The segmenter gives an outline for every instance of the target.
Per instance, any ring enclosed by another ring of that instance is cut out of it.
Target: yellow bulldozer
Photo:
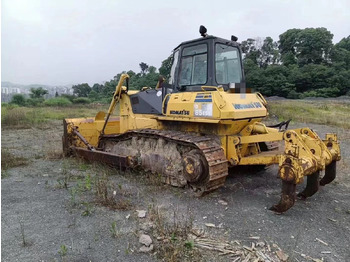
[[[98,112],[94,118],[64,119],[63,148],[65,155],[76,155],[86,159],[120,167],[139,168],[160,175],[163,182],[178,187],[190,186],[197,195],[202,195],[223,186],[230,167],[233,173],[238,166],[266,166],[278,163],[280,177],[282,181],[282,191],[279,203],[271,207],[273,211],[281,213],[286,211],[294,205],[297,196],[303,199],[310,197],[319,190],[319,185],[323,186],[333,181],[336,175],[336,161],[340,161],[340,149],[336,134],[327,134],[323,141],[311,128],[288,129],[289,120],[272,127],[264,125],[261,121],[268,116],[267,103],[261,93],[250,93],[246,88],[240,46],[235,35],[228,40],[208,35],[205,26],[200,26],[200,38],[182,43],[174,49],[169,82],[165,83],[161,76],[155,88],[144,88],[140,91],[129,90],[129,77],[126,73],[121,76],[113,96],[108,112]],[[306,188],[296,196],[296,185],[302,183],[307,176]],[[111,116],[118,104],[120,116]],[[323,178],[319,180],[320,170],[325,170]]]

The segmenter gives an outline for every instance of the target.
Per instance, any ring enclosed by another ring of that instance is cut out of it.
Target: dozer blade
[[[279,213],[281,213],[285,212],[293,206],[295,202],[296,184],[295,184],[292,182],[290,182],[282,180],[282,191],[281,198],[278,204],[271,207],[269,210]]]
[[[318,191],[319,187],[319,177],[320,171],[317,171],[311,175],[307,176],[307,184],[305,189],[297,195],[299,199],[304,200],[309,197],[310,197],[316,193]]]
[[[320,185],[323,186],[332,182],[336,177],[336,162],[334,159],[330,164],[326,166],[325,170],[325,174],[323,178],[320,181]]]
[[[73,150],[78,156],[82,157],[87,160],[91,161],[100,162],[116,167],[134,167],[137,162],[137,159],[129,156],[122,156],[111,153],[96,150],[92,151],[84,148],[79,148],[75,147],[77,148],[73,148]]]

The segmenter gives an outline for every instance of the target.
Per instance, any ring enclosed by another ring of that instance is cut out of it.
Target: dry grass
[[[127,190],[123,189],[121,185],[115,186],[109,179],[108,174],[104,173],[103,174],[95,176],[95,182],[94,180],[96,202],[113,210],[128,210],[132,209],[133,205],[131,201],[128,197],[131,194]]]
[[[2,149],[1,152],[1,168],[4,172],[5,171],[11,168],[15,167],[28,165],[28,161],[26,158],[22,157],[15,156],[15,155],[11,153],[6,149]]]
[[[62,159],[63,157],[63,153],[61,149],[57,149],[56,148],[52,149],[48,149],[50,150],[46,151],[45,158],[47,160],[55,160]]]
[[[23,128],[40,127],[44,124],[51,120],[62,120],[66,118],[90,117],[94,117],[98,111],[104,111],[108,110],[108,105],[91,104],[89,105],[73,105],[69,107],[19,107],[8,105],[1,107],[1,122],[3,128]],[[115,114],[118,114],[118,111],[116,110]]]
[[[298,122],[302,122],[322,124],[340,127],[342,128],[349,129],[350,127],[350,122],[348,121],[350,113],[350,104],[348,101],[340,100],[295,100],[284,100],[280,101],[273,101],[269,102],[269,112],[272,117],[276,116],[281,120],[291,119]]]
[[[194,249],[194,243],[189,237],[193,229],[193,219],[189,210],[186,215],[179,215],[178,210],[174,210],[172,218],[170,219],[161,212],[158,207],[151,205],[148,211],[150,219],[154,224],[153,230],[154,230],[153,234],[158,241],[157,247],[157,255],[160,260],[173,262],[178,261],[202,261],[202,257],[200,253],[197,249]]]

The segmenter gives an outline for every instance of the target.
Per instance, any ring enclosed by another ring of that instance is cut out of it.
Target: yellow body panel
[[[257,94],[236,94],[217,90],[215,91],[191,92],[177,93],[171,94],[167,105],[166,114],[167,117],[175,117],[180,120],[189,121],[189,119],[196,122],[196,119],[200,118],[225,120],[226,119],[234,120],[247,118],[266,117],[267,115],[267,110],[263,103]]]
[[[78,130],[81,134],[92,146],[96,147],[98,144],[98,140],[102,129],[104,124],[104,120],[97,120],[91,117],[92,118],[86,118],[64,119],[68,125],[68,133],[72,132],[72,126],[78,127]],[[110,119],[109,120],[105,130],[105,134],[111,134],[120,133],[120,121],[119,117],[115,117]],[[80,140],[76,140],[76,145],[80,147],[84,147],[84,143]]]

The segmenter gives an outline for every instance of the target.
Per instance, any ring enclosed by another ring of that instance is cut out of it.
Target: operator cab
[[[241,57],[241,51],[237,42],[237,37],[232,36],[231,41],[217,37],[207,35],[205,27],[201,26],[200,31],[203,37],[201,38],[181,43],[178,47],[174,49],[173,58],[173,64],[171,70],[171,77],[169,81],[175,92],[192,91],[202,91],[201,86],[221,86],[226,90],[231,87],[237,88],[241,88],[245,86],[245,82]]]
[[[201,25],[200,30],[202,37],[194,40],[184,42],[174,49],[173,54],[173,61],[170,73],[169,84],[158,84],[163,88],[160,90],[151,89],[139,92],[130,96],[133,112],[143,114],[162,114],[162,108],[163,100],[166,94],[178,92],[185,92],[202,91],[202,86],[208,86],[223,87],[226,92],[229,89],[235,92],[241,92],[245,93],[245,81],[241,56],[241,51],[237,42],[237,37],[233,36],[228,40],[213,36],[208,36],[206,28]]]

